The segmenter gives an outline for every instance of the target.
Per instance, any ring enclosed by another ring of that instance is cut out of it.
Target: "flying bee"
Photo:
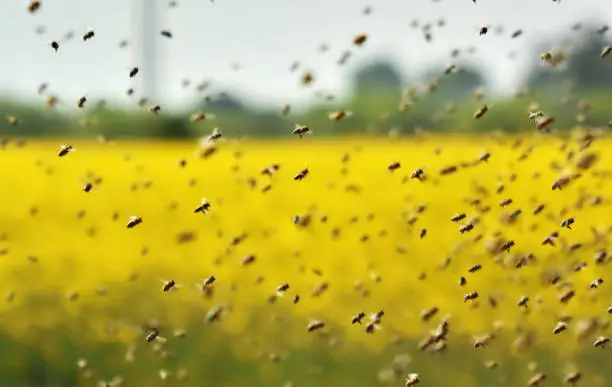
[[[576,372],[571,372],[567,373],[564,377],[564,382],[565,384],[574,385],[582,378],[582,374],[578,371],[574,371]]]
[[[544,112],[542,111],[530,111],[528,117],[530,121],[536,121],[537,118],[544,117]]]
[[[301,181],[309,174],[309,170],[310,169],[306,168],[304,169],[303,169],[294,176],[293,180],[296,181]]]
[[[400,168],[401,165],[400,162],[395,161],[389,165],[388,165],[387,169],[392,172]]]
[[[482,266],[480,264],[476,264],[468,269],[469,274],[470,273],[474,273],[482,269]]]
[[[488,162],[488,161],[490,157],[491,156],[489,152],[485,152],[479,157],[479,161],[482,162]]]
[[[204,120],[211,120],[215,118],[217,118],[212,114],[210,114],[202,112],[198,112],[191,115],[190,120],[192,123],[196,123],[200,122]]]
[[[194,213],[199,213],[206,214],[210,208],[211,206],[211,204],[207,199],[203,198],[200,205],[199,206],[195,208]]]
[[[571,289],[563,293],[559,296],[559,301],[564,304],[568,302],[575,296],[575,292]]]
[[[330,112],[328,116],[331,121],[338,121],[344,118],[352,116],[352,112],[350,111],[340,110],[338,111]]]
[[[359,323],[357,324],[362,324],[362,319],[367,315],[363,312],[359,312],[358,314],[352,317],[351,323],[354,324]]]
[[[460,227],[459,231],[463,234],[467,232],[472,231],[474,228],[474,224],[471,222],[469,222],[464,225]]]
[[[163,283],[162,288],[163,292],[167,292],[173,289],[176,289],[180,286],[174,281],[176,280],[168,280],[166,281],[162,281]]]
[[[280,285],[276,288],[276,294],[280,296],[282,296],[290,287],[291,286],[287,283],[284,283]]]
[[[292,300],[293,303],[296,304],[299,302],[300,298],[300,296],[299,295],[295,295]]]
[[[540,372],[531,377],[528,381],[528,386],[531,387],[537,387],[539,386],[547,379],[547,375],[541,372]]]
[[[558,238],[559,234],[557,231],[555,231],[550,234],[542,241],[542,245],[546,245],[555,246],[555,240]]]
[[[262,174],[260,175],[266,175],[271,176],[280,169],[280,165],[278,164],[274,164],[269,167],[264,168],[260,173]]]
[[[84,33],[82,37],[84,42],[85,41],[92,39],[95,35],[95,33],[93,29],[90,29]]]
[[[46,107],[50,109],[55,107],[59,101],[57,97],[53,95],[49,96],[45,101]]]
[[[571,181],[571,177],[569,176],[561,176],[553,182],[552,189],[553,190],[557,189],[561,191],[563,187],[567,186],[570,182]]]
[[[129,72],[129,76],[130,78],[134,78],[139,72],[139,68],[137,67],[133,67]]]
[[[59,157],[63,157],[65,156],[69,153],[75,151],[75,149],[71,146],[73,145],[61,145],[60,148],[60,152],[59,150],[58,155]]]
[[[151,332],[146,335],[145,340],[148,343],[152,342],[154,340],[158,337],[160,332],[159,331],[158,329],[153,329]]]
[[[590,282],[589,287],[589,288],[594,289],[598,288],[603,282],[603,280],[601,277]]]
[[[512,240],[509,240],[502,245],[500,250],[503,251],[507,251],[509,255],[510,252],[510,250],[515,244],[516,243]]]
[[[296,135],[296,134],[300,136],[300,138],[302,138],[304,134],[311,134],[312,132],[309,126],[299,125],[296,124],[294,130],[293,128],[292,134]]]
[[[219,320],[224,310],[224,307],[220,305],[216,305],[218,306],[215,306],[207,313],[206,320],[208,323],[212,323]]]
[[[133,228],[139,224],[141,224],[143,219],[137,216],[130,216],[128,219],[127,228]]]
[[[533,211],[533,215],[536,215],[540,213],[540,212],[544,210],[545,206],[546,205],[542,204],[540,205]]]
[[[488,32],[488,26],[482,26],[479,30],[479,35],[482,36],[487,34]]]
[[[153,113],[156,114],[158,114],[161,110],[161,106],[159,105],[151,105],[148,110]]]
[[[523,306],[527,307],[527,304],[529,300],[529,297],[525,296],[521,297],[517,303],[517,304],[519,307],[523,307]]]
[[[209,142],[213,142],[221,138],[222,137],[222,133],[220,129],[218,128],[214,128],[212,134],[207,137],[207,141]]]
[[[291,111],[291,106],[287,104],[285,106],[284,104],[281,110],[281,115],[283,116],[287,116]]]
[[[479,296],[478,292],[471,292],[473,293],[468,293],[464,295],[464,302],[465,302],[477,299]]]
[[[41,2],[39,1],[30,1],[29,5],[28,6],[28,12],[32,14],[36,13],[40,8],[41,6]]]
[[[87,102],[87,98],[84,96],[77,101],[77,106],[80,108],[84,108],[85,103]]]
[[[49,43],[52,49],[56,52],[58,52],[59,48],[60,47],[58,42],[56,41],[52,41]]]
[[[513,200],[509,198],[509,199],[502,200],[499,204],[499,206],[503,208],[504,207],[508,205],[513,203]]]
[[[410,387],[414,386],[420,382],[421,380],[418,374],[416,373],[411,373],[405,378],[404,385],[406,387]]]
[[[483,117],[488,111],[489,109],[487,105],[484,105],[483,107],[478,110],[474,113],[474,117],[475,119],[479,119]]]
[[[427,233],[427,229],[425,228],[424,228],[420,231],[419,238],[421,238],[421,239],[425,237]]]
[[[609,344],[610,340],[608,337],[602,336],[600,336],[594,341],[593,346],[593,347],[597,348],[598,347],[605,348],[606,345]]]
[[[353,44],[357,46],[361,46],[367,39],[367,35],[365,34],[360,34],[355,37],[353,41]]]
[[[607,58],[612,52],[612,46],[607,46],[602,50],[601,55],[602,58]]]
[[[301,83],[306,86],[312,83],[314,79],[313,75],[309,72],[305,72],[307,73],[304,73],[301,79]]]
[[[216,279],[214,275],[212,275],[202,281],[201,288],[202,290],[206,290],[209,287],[213,285],[216,280]]]
[[[451,219],[451,221],[456,223],[466,218],[467,215],[464,213],[454,215]]]
[[[570,218],[563,220],[561,223],[561,227],[566,228],[571,230],[571,227],[575,222],[574,218]]]
[[[18,117],[14,116],[7,116],[7,120],[10,126],[15,126],[19,124],[20,123],[20,119]]]
[[[410,176],[411,179],[417,179],[421,181],[425,180],[424,179],[424,170],[419,168],[412,172]]]
[[[566,330],[567,329],[567,325],[565,322],[561,321],[559,322],[558,322],[553,330],[553,334],[557,335]]]
[[[374,321],[368,321],[365,326],[364,328],[365,332],[369,334],[373,334],[377,329],[380,329],[380,326],[378,322]]]
[[[548,129],[547,129],[550,124],[554,122],[554,117],[549,116],[547,117],[542,117],[542,119],[541,120],[537,122],[536,128],[541,131],[547,132],[550,130]]]
[[[449,64],[446,68],[444,72],[445,76],[446,75],[453,73],[457,73],[459,70],[459,68],[454,64]]]
[[[320,320],[313,320],[315,321],[311,321],[307,326],[307,332],[312,332],[316,330],[323,329],[321,328],[325,327],[325,322],[324,322]]]
[[[433,306],[433,307],[426,309],[425,309],[420,313],[420,317],[423,322],[427,322],[428,321],[432,318],[439,312],[439,308],[437,306]]]
[[[159,33],[164,37],[165,37],[169,39],[173,38],[173,36],[172,32],[171,32],[167,30],[163,30]]]

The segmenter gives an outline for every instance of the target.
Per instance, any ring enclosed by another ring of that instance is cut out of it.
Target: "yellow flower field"
[[[400,352],[410,354],[413,361],[393,383],[400,386],[409,372],[419,373],[422,385],[525,385],[536,372],[546,372],[548,385],[560,385],[571,367],[581,370],[584,385],[605,385],[611,371],[597,367],[610,349],[592,348],[596,338],[609,335],[609,308],[612,304],[607,249],[612,216],[611,198],[612,144],[609,139],[534,137],[439,137],[423,135],[405,139],[350,139],[322,141],[311,135],[279,142],[229,141],[216,143],[217,152],[205,158],[197,143],[111,141],[105,144],[74,140],[75,151],[58,158],[59,142],[35,141],[20,147],[11,143],[1,152],[0,290],[7,298],[0,305],[3,338],[14,345],[35,346],[51,364],[60,364],[85,387],[120,373],[128,386],[161,385],[159,369],[168,370],[167,385],[178,385],[182,368],[205,379],[208,371],[197,371],[204,359],[225,356],[251,365],[241,378],[216,366],[215,386],[281,385],[291,379],[295,385],[376,385],[379,371]],[[447,317],[450,331],[446,337],[422,352],[416,347]],[[316,367],[318,353],[337,368],[318,379],[302,366]],[[470,373],[490,360],[501,365],[495,378]],[[425,353],[446,342],[452,361]],[[148,343],[144,339],[151,331],[141,326],[159,321],[159,337]],[[93,364],[78,371],[77,359],[97,357],[100,370]],[[326,323],[320,331],[307,332],[307,325],[316,319]],[[212,204],[206,213],[194,213],[204,197]],[[439,312],[423,322],[422,312],[435,306]],[[139,216],[143,223],[127,229],[128,217]],[[202,294],[202,281],[213,275],[216,281]],[[207,321],[207,314],[220,306],[219,320]],[[175,352],[176,358],[155,358],[148,346],[160,355]],[[555,335],[552,330],[564,320],[568,329]],[[184,385],[202,385],[197,376],[183,381]],[[164,293],[162,286],[171,279],[178,285]],[[366,313],[361,325],[350,322],[360,312]],[[528,362],[539,359],[553,359],[528,369]],[[307,167],[309,172],[300,182],[293,177]],[[267,176],[261,171],[276,164],[281,167]],[[385,315],[372,324],[371,316],[383,309]],[[402,338],[406,343],[401,352],[392,348]],[[279,355],[281,363],[272,367],[268,358]],[[559,235],[546,245],[541,244],[555,230]],[[441,376],[436,367],[447,365],[449,374]],[[457,166],[456,173],[440,174],[448,166]],[[423,169],[423,180],[410,176],[418,169]],[[471,292],[479,293],[475,300],[463,300]],[[551,188],[555,181],[565,183],[560,190]],[[82,189],[89,181],[94,187],[87,193]],[[282,284],[290,285],[283,293],[276,290]],[[14,355],[15,368],[24,359]],[[501,246],[514,240],[508,252]],[[486,348],[472,348],[477,340]],[[369,379],[355,378],[366,371]],[[80,379],[88,371],[93,379]]]

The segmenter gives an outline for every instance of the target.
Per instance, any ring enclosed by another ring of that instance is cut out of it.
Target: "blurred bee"
[[[473,293],[468,293],[464,295],[464,302],[465,302],[477,299],[479,296],[478,292],[471,292]]]
[[[404,385],[406,387],[410,387],[414,386],[419,383],[420,383],[421,380],[418,374],[416,373],[411,373],[405,378]]]
[[[29,5],[28,6],[28,12],[32,14],[36,13],[40,8],[41,6],[41,2],[39,1],[30,1]]]
[[[194,213],[200,213],[204,214],[207,213],[211,206],[211,204],[207,199],[203,198],[200,205],[199,206],[195,208]]]
[[[576,372],[571,372],[567,373],[564,377],[564,382],[565,384],[574,385],[582,378],[582,374],[578,371],[574,371]]]
[[[163,284],[162,288],[163,292],[167,292],[173,289],[174,289],[178,288],[178,284],[173,280],[167,280],[169,281],[164,281]]]
[[[137,216],[130,216],[128,219],[127,228],[133,228],[139,224],[141,224],[143,219]]]
[[[563,332],[567,329],[567,325],[565,322],[561,321],[559,322],[558,322],[553,330],[553,334],[557,335]]]
[[[529,114],[529,120],[533,121],[537,121],[535,120],[540,117],[544,117],[544,112],[542,111],[530,111]]]
[[[153,329],[152,331],[145,336],[145,340],[148,344],[149,343],[156,339],[159,335],[159,333],[160,333],[158,329]]]
[[[602,50],[601,55],[602,58],[607,58],[612,52],[612,46],[607,46]]]
[[[10,126],[15,126],[19,124],[20,123],[20,119],[18,117],[14,116],[7,116],[7,120]]]
[[[561,227],[566,228],[571,230],[571,224],[572,226],[575,222],[574,218],[570,218],[563,220],[561,223]]]
[[[537,123],[536,128],[541,131],[548,133],[551,130],[547,129],[549,125],[555,121],[554,117],[548,116],[550,117],[544,117],[540,119]]]
[[[300,296],[299,295],[295,295],[292,300],[294,304],[297,304],[299,302],[300,298]]]
[[[80,108],[83,108],[86,102],[87,102],[87,98],[85,96],[81,97],[77,102],[77,106]]]
[[[298,181],[300,181],[304,179],[309,173],[309,169],[307,168],[306,168],[302,170],[294,176],[293,180]]]
[[[130,78],[134,78],[139,72],[139,68],[137,67],[133,67],[129,72],[129,76]]]
[[[488,161],[490,157],[491,156],[489,152],[485,152],[479,157],[479,161],[482,162],[488,162]]]
[[[90,29],[84,33],[82,37],[84,42],[85,41],[92,39],[95,35],[95,33],[93,29]]]
[[[266,175],[271,176],[275,173],[280,169],[280,165],[278,164],[274,164],[269,167],[264,168],[260,173],[262,174],[260,175]]]
[[[301,139],[302,138],[304,134],[311,134],[312,132],[309,126],[299,125],[296,124],[294,130],[293,128],[292,134],[297,135],[299,135]]]
[[[547,379],[547,375],[541,372],[540,372],[531,377],[528,381],[528,386],[531,387],[537,387],[541,385]]]
[[[487,105],[484,105],[484,106],[475,112],[474,117],[475,119],[479,119],[483,117],[488,111],[489,109]]]
[[[510,240],[508,241],[502,245],[500,250],[503,251],[507,251],[509,255],[510,252],[510,250],[515,244],[516,243],[512,240]]]
[[[424,174],[424,170],[422,169],[417,169],[411,173],[410,178],[413,179],[417,179],[421,181],[422,181],[425,179]]]
[[[162,30],[160,33],[162,36],[167,38],[171,39],[173,36],[172,32],[171,32],[167,30]]]
[[[461,214],[454,215],[451,219],[452,222],[458,222],[466,218],[467,215],[464,213],[459,213]]]
[[[354,45],[361,46],[367,39],[367,35],[365,34],[361,34],[359,35],[358,35],[354,38],[353,43]]]
[[[426,322],[430,320],[439,312],[439,308],[435,306],[424,310],[420,312],[420,317],[423,322]]]
[[[47,98],[45,103],[47,107],[48,108],[50,109],[55,107],[59,101],[57,97],[52,95]]]
[[[217,305],[212,308],[208,313],[206,317],[206,321],[209,323],[212,323],[219,320],[223,311],[224,311],[224,307],[220,305]]]
[[[568,290],[560,295],[559,297],[559,301],[564,304],[568,302],[575,296],[575,292],[572,290]]]
[[[487,34],[488,32],[488,26],[482,26],[479,30],[479,35],[482,36]]]
[[[286,283],[279,285],[276,289],[276,294],[279,296],[283,296],[284,292],[286,292],[290,287],[291,286],[287,283]]]
[[[453,73],[457,73],[459,70],[459,68],[454,64],[449,64],[446,68],[444,72],[445,76],[446,75]]]
[[[220,129],[218,128],[214,128],[212,134],[207,137],[207,142],[213,142],[221,138],[222,137],[222,133]]]
[[[423,228],[420,232],[419,238],[421,238],[421,239],[425,237],[427,233],[427,229]]]
[[[301,83],[304,85],[308,85],[312,83],[314,79],[313,75],[309,72],[307,72],[302,76],[301,81]]]
[[[69,153],[75,151],[75,149],[71,146],[73,145],[61,145],[60,148],[60,152],[59,150],[58,155],[59,157],[63,157],[65,156]]]
[[[598,347],[605,348],[606,345],[609,344],[610,340],[608,337],[600,336],[594,341],[593,346],[593,347],[597,348]]]
[[[215,118],[216,118],[213,114],[209,114],[201,112],[198,112],[191,115],[190,120],[192,123],[196,123],[200,122],[204,120],[211,120]]]
[[[359,323],[357,324],[362,324],[362,319],[367,315],[363,312],[359,312],[358,314],[352,317],[351,323],[354,324]]]
[[[400,168],[401,166],[401,165],[398,161],[394,162],[389,165],[388,165],[387,169],[392,172]]]
[[[291,106],[287,104],[285,106],[284,104],[281,110],[281,114],[282,116],[286,116],[290,113],[291,109]]]
[[[333,121],[338,121],[346,117],[350,117],[352,114],[352,112],[343,110],[338,110],[340,111],[337,111],[329,113],[329,119]]]
[[[158,114],[161,110],[161,106],[159,105],[151,105],[148,110],[153,113],[156,114]]]
[[[323,329],[321,328],[325,327],[325,322],[324,322],[320,320],[313,320],[315,321],[311,321],[307,326],[307,332],[312,332],[316,330]]]

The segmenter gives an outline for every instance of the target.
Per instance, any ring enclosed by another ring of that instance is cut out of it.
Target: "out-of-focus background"
[[[610,386],[609,341],[612,298],[609,278],[612,188],[610,151],[612,63],[612,4],[607,0],[373,0],[42,0],[4,0],[0,8],[0,251],[0,387],[119,386],[455,386]]]

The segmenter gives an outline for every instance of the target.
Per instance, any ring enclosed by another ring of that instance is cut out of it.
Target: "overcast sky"
[[[158,31],[169,30],[175,35],[171,40],[154,33],[160,52],[160,91],[157,102],[171,108],[185,106],[199,97],[193,88],[182,89],[181,82],[186,77],[196,83],[210,79],[213,85],[238,92],[247,102],[258,104],[309,103],[314,100],[313,91],[322,89],[341,96],[345,92],[348,79],[357,66],[374,57],[383,56],[394,59],[406,77],[414,76],[437,60],[446,61],[450,49],[476,46],[479,52],[472,58],[485,64],[496,91],[512,91],[525,65],[539,58],[527,55],[530,43],[536,36],[561,34],[574,23],[593,19],[612,24],[612,0],[564,0],[559,4],[549,0],[479,0],[477,5],[470,0],[286,0],[196,0],[177,0],[177,8],[168,7],[171,0],[42,0],[42,8],[33,16],[26,11],[29,0],[0,0],[0,95],[23,99],[39,98],[36,93],[37,86],[45,80],[60,99],[75,100],[86,94],[90,100],[103,97],[120,104],[132,103],[124,92],[132,85],[128,76],[129,67],[141,67],[140,79],[148,68],[139,55],[141,1],[159,8]],[[422,30],[409,26],[416,19],[422,24],[432,22],[433,43],[425,43]],[[299,77],[304,69],[312,70],[316,78],[313,88],[305,89],[299,85]],[[493,32],[483,38],[477,35],[481,25],[505,26],[505,34],[498,36]],[[355,53],[345,67],[337,66],[336,61],[346,48]],[[368,40],[362,48],[351,47],[353,38],[359,33],[368,33]],[[95,30],[96,37],[84,43],[80,35],[90,27]],[[288,68],[294,60],[302,63],[302,70],[292,74]],[[52,39],[62,44],[57,55],[48,45]],[[524,34],[514,41],[509,35],[516,29],[524,29]],[[65,44],[62,40],[67,31],[74,31],[76,37]],[[510,50],[519,52],[514,62],[507,58]],[[120,49],[119,42],[128,38],[130,46]],[[329,50],[323,53],[318,50],[320,44],[328,44]],[[363,9],[369,5],[373,13],[364,17]],[[38,26],[45,26],[45,34],[34,33]],[[436,24],[441,17],[447,24],[440,29]],[[237,72],[230,67],[235,62],[242,66]],[[142,89],[135,82],[136,94]]]

